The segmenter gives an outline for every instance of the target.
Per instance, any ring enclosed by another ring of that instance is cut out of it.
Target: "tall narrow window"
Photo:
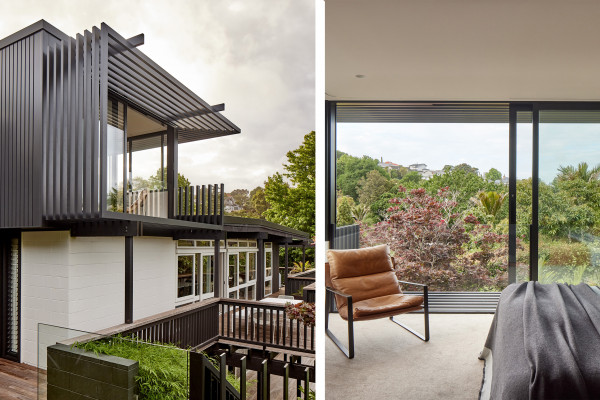
[[[193,293],[193,287],[194,255],[183,255],[178,257],[178,286],[177,297],[180,298],[192,295]]]
[[[15,238],[11,240],[10,253],[10,261],[8,273],[8,293],[7,298],[8,302],[7,306],[8,315],[7,350],[9,353],[18,354],[19,350],[19,240]]]

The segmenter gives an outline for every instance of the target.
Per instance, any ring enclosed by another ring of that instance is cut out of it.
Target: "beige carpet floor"
[[[462,400],[477,399],[482,378],[483,362],[477,359],[483,347],[493,316],[489,314],[431,314],[430,319],[431,338],[429,342],[423,342],[387,319],[355,323],[355,358],[349,361],[326,336],[326,400],[377,399],[431,399]],[[346,344],[346,323],[333,313],[330,318],[330,327]],[[422,332],[423,328],[423,316],[419,314],[399,315],[399,320]]]

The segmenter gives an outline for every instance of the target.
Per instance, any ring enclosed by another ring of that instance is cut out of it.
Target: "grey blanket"
[[[589,285],[540,284],[536,282],[509,285],[502,293],[481,358],[486,360],[486,376],[491,372],[491,386],[482,385],[481,398],[518,400],[523,399],[600,399],[600,296]]]

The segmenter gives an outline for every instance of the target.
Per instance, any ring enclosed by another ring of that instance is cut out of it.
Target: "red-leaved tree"
[[[392,199],[386,220],[372,226],[361,225],[363,246],[370,246],[384,243],[388,244],[395,260],[398,275],[400,279],[427,283],[433,290],[474,289],[484,286],[497,286],[503,267],[496,265],[496,257],[504,237],[493,232],[488,225],[481,225],[472,214],[463,218],[456,211],[457,203],[447,188],[443,188],[434,195],[430,195],[422,188],[408,191],[400,185],[399,190],[400,197]]]

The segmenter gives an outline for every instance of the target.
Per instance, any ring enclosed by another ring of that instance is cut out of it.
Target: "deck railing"
[[[181,187],[178,188],[176,207],[175,214],[176,218],[197,222],[221,225],[223,224],[224,204],[224,184],[216,185],[209,185]]]
[[[360,246],[360,225],[347,225],[349,226],[336,227],[335,233],[334,246],[335,249],[358,249]]]
[[[223,299],[219,302],[220,326],[219,337],[223,340],[231,340],[241,343],[259,345],[265,347],[310,353],[314,353],[314,327],[302,324],[297,320],[292,320],[287,318],[284,305],[261,302],[230,299]]]
[[[314,366],[304,365],[290,361],[273,360],[269,357],[257,357],[250,354],[245,354],[222,352],[218,355],[219,368],[215,367],[209,358],[202,353],[190,352],[190,400],[211,400],[215,399],[238,400],[245,400],[247,396],[247,370],[256,371],[256,400],[265,400],[270,399],[271,381],[277,379],[283,379],[283,385],[280,398],[284,400],[295,399],[308,399],[310,395],[310,382],[315,382],[315,373]],[[238,368],[240,385],[239,391],[227,382],[226,375],[228,368]],[[296,391],[295,396],[290,396],[290,388],[294,390],[289,380],[296,380]]]
[[[118,331],[126,335],[133,334],[141,340],[150,342],[173,343],[182,348],[203,348],[218,342],[252,345],[265,349],[290,351],[301,354],[311,355],[315,354],[314,343],[314,327],[304,325],[299,322],[287,318],[284,305],[256,301],[228,299],[212,299],[194,306],[186,306],[144,322]],[[118,332],[103,332],[109,334]]]
[[[168,216],[168,191],[164,189],[141,189],[143,190],[129,191],[127,193],[127,203],[126,212],[131,214],[167,218]]]
[[[300,292],[304,287],[309,285],[315,282],[315,273],[314,269],[288,275],[287,283],[285,281],[285,295],[293,295]]]

